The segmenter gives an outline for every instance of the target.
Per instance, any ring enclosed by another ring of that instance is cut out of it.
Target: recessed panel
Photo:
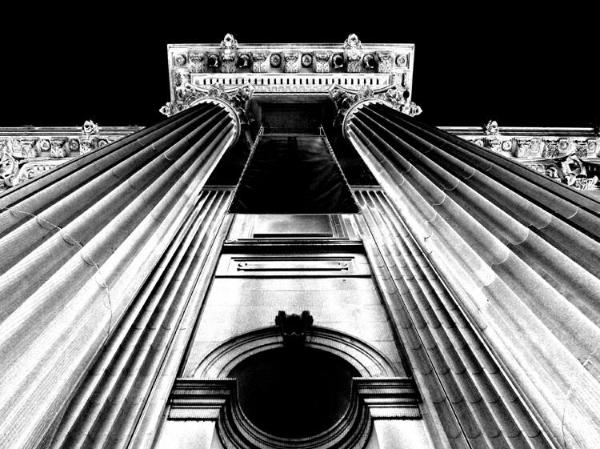
[[[312,136],[264,136],[257,146],[243,174],[230,210],[234,213],[263,214],[308,214],[357,213],[358,210],[348,186],[323,137],[318,135]]]
[[[370,269],[366,257],[362,254],[355,253],[345,254],[330,253],[332,254],[301,254],[291,255],[269,254],[226,254],[222,255],[217,268],[216,276],[268,277],[307,276],[330,276],[334,277],[361,276],[370,276]]]
[[[264,215],[257,217],[253,231],[253,238],[275,238],[280,237],[284,238],[291,237],[333,237],[333,230],[331,221],[329,216],[325,215],[278,215]]]

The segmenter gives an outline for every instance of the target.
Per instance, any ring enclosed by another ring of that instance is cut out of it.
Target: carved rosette
[[[404,69],[408,68],[409,64],[409,56],[407,55],[401,54],[396,56],[396,65],[400,68]]]
[[[300,54],[296,52],[292,53],[287,53],[283,55],[284,61],[284,71],[287,73],[295,73],[299,72],[300,68]]]
[[[186,53],[181,53],[181,52],[173,55],[173,66],[178,67],[185,67],[188,61],[188,58]]]

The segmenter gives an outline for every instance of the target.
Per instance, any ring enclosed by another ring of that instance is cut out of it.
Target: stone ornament
[[[207,60],[207,66],[209,69],[216,70],[220,68],[221,64],[220,58],[217,54],[213,53],[214,54],[209,54]]]
[[[320,73],[330,73],[330,64],[331,54],[327,52],[318,52],[314,54],[315,72]]]
[[[400,68],[407,68],[408,66],[408,56],[403,54],[396,56],[396,65]]]
[[[169,101],[175,104],[181,103],[181,86],[188,83],[203,87],[216,84],[239,87],[250,82],[259,94],[298,93],[321,94],[326,95],[332,84],[355,86],[367,85],[380,88],[397,83],[410,90],[412,78],[409,65],[400,69],[395,63],[397,55],[403,55],[410,59],[415,47],[411,44],[363,44],[356,34],[351,34],[337,44],[239,44],[232,34],[227,34],[219,44],[169,44],[169,62],[171,95]],[[327,74],[332,73],[355,76],[330,77],[320,76],[305,78],[307,74]],[[177,108],[173,106],[163,109],[168,113],[176,112]]]
[[[295,73],[299,72],[300,68],[300,58],[298,53],[288,53],[284,55],[284,72],[289,73]]]
[[[53,158],[64,158],[70,156],[70,152],[67,144],[68,140],[65,138],[61,139],[53,139],[51,143],[50,156]]]
[[[591,190],[600,189],[597,176],[588,176],[586,159],[598,157],[598,139],[586,136],[584,132],[579,136],[563,137],[551,134],[551,129],[543,130],[547,135],[538,136],[525,134],[533,132],[526,129],[522,131],[524,135],[513,137],[504,133],[496,121],[492,120],[484,126],[480,134],[461,135],[457,130],[455,134],[489,151],[495,152],[505,157],[516,160],[517,162],[557,181],[579,190]]]
[[[332,56],[332,66],[334,70],[343,70],[345,65],[345,61],[343,53],[337,53]]]
[[[377,54],[379,62],[378,65],[378,73],[388,73],[392,72],[393,64],[393,60],[391,52],[379,52]]]
[[[269,68],[269,63],[266,52],[258,52],[256,53],[252,53],[252,72],[257,73],[264,73],[268,72]]]
[[[498,122],[492,120],[488,122],[485,126],[485,134],[490,135],[497,135],[499,132]]]
[[[410,96],[410,92],[406,89],[396,85],[374,91],[369,86],[365,86],[356,91],[351,91],[340,86],[334,86],[330,91],[330,96],[335,104],[338,111],[338,117],[343,121],[347,120],[347,116],[351,109],[361,103],[376,102],[384,103],[393,108],[405,114],[413,117],[422,113],[422,108],[415,103],[409,100]]]
[[[237,59],[236,65],[237,69],[242,70],[246,70],[251,68],[252,62],[251,56],[248,54],[240,54]]]
[[[42,152],[45,152],[50,151],[51,147],[51,144],[49,139],[40,139],[39,143],[38,141],[38,146]]]
[[[376,69],[377,67],[376,59],[375,55],[369,53],[363,56],[362,64],[365,71],[372,71]]]
[[[221,63],[221,72],[226,73],[232,73],[236,71],[236,61],[238,46],[238,44],[232,34],[226,34],[223,40],[220,45]]]
[[[92,121],[88,120],[80,127],[75,127],[69,132],[62,135],[57,135],[55,128],[24,129],[22,134],[10,135],[4,137],[0,136],[0,191],[9,188],[62,164],[76,156],[91,152],[123,137],[139,129],[138,127],[108,128],[107,134],[101,134],[99,126]],[[0,128],[0,132],[7,132]]]
[[[187,83],[178,90],[178,103],[167,102],[159,111],[166,116],[170,116],[182,111],[204,100],[216,100],[231,107],[230,113],[240,125],[248,122],[246,111],[249,101],[253,93],[254,89],[251,85],[247,85],[240,87],[235,87],[227,89],[222,85],[213,85],[203,88]]]
[[[559,171],[560,180],[562,183],[579,190],[595,190],[599,188],[598,181],[598,176],[589,177],[585,166],[579,155],[575,154],[571,154],[565,158],[559,163],[562,170],[562,177]]]
[[[25,137],[18,139],[12,139],[12,156],[19,158],[32,158],[39,157],[41,153],[40,149],[36,146],[37,139],[33,138]]]
[[[292,314],[288,315],[285,311],[279,311],[275,319],[275,324],[280,330],[285,346],[292,347],[302,346],[305,341],[307,331],[312,327],[314,321],[309,311],[304,310],[300,315],[296,314]]]
[[[303,53],[301,59],[301,63],[302,67],[307,68],[308,68],[312,67],[313,63],[313,57],[311,54],[305,53]]]
[[[99,133],[99,126],[91,120],[86,120],[82,128],[82,134],[80,150],[82,154],[86,154],[90,152],[94,149],[94,136]]]
[[[15,183],[15,179],[18,173],[19,165],[15,158],[11,155],[6,146],[3,146],[0,151],[0,178],[3,184],[1,187],[7,188],[8,187],[12,187]]]
[[[82,134],[87,136],[91,135],[95,135],[99,133],[100,129],[99,125],[94,122],[91,120],[86,120],[83,125],[82,128]]]
[[[185,66],[187,62],[187,58],[185,54],[179,53],[181,54],[176,54],[174,57],[174,62],[175,66],[181,67]]]
[[[278,68],[280,67],[282,62],[282,58],[280,54],[276,53],[272,53],[274,54],[271,54],[270,59],[269,59],[271,67]]]
[[[361,59],[363,55],[362,44],[357,35],[355,34],[350,34],[344,43],[344,55],[346,59],[347,63],[347,71],[350,73],[358,73],[362,71]]]
[[[207,71],[207,58],[205,54],[196,52],[194,53],[190,53],[189,58],[189,69],[191,73],[202,73]]]

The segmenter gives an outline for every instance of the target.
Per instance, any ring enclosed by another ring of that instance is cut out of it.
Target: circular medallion
[[[276,53],[270,55],[270,65],[273,67],[277,68],[281,66],[282,58],[280,54]]]

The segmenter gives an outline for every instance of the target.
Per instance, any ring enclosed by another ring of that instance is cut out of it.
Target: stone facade
[[[351,34],[342,45],[242,45],[230,34],[218,45],[177,45],[169,47],[172,99],[163,109],[168,118],[107,145],[98,144],[105,131],[87,121],[82,130],[7,130],[3,150],[3,174],[21,159],[33,162],[46,155],[60,166],[0,194],[0,421],[0,448],[103,449],[446,449],[465,448],[596,449],[600,440],[600,265],[600,201],[575,189],[593,188],[587,169],[597,158],[598,132],[587,129],[520,129],[500,127],[441,129],[413,119],[419,110],[408,95],[413,58],[412,45],[367,45]],[[524,167],[540,157],[559,163],[558,182]],[[334,76],[334,82],[317,94],[297,81],[308,74]],[[280,76],[290,88],[275,92],[258,81]],[[193,83],[192,78],[224,77],[231,83]],[[381,90],[364,87],[382,74],[387,82]],[[286,198],[286,212],[274,212]],[[242,214],[233,206],[246,202]]]

